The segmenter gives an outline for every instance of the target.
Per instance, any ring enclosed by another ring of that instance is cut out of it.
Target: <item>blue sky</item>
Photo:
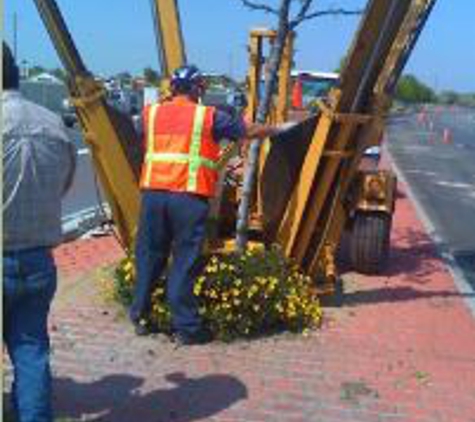
[[[93,72],[108,75],[124,70],[139,74],[145,66],[158,67],[149,0],[58,0],[68,25],[87,66]],[[406,68],[407,70],[438,90],[453,89],[463,92],[475,92],[475,0],[439,0]],[[243,77],[247,64],[246,46],[249,27],[270,25],[274,20],[261,12],[252,12],[244,8],[239,0],[179,0],[188,59],[207,71],[226,72],[236,77]],[[298,68],[323,70],[334,70],[350,44],[359,18],[355,17],[326,17],[305,23],[300,29],[297,41],[296,63]],[[34,6],[33,0],[4,0],[4,36],[11,44],[13,39],[13,14],[17,15],[18,29],[18,59],[49,67],[60,66],[58,59]],[[330,5],[342,5],[348,7],[356,7],[366,3],[362,0],[315,0],[315,5],[321,8]],[[278,4],[277,0],[265,0],[269,3]]]

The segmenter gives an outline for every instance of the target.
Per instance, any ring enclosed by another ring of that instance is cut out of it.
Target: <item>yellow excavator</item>
[[[408,1],[369,1],[360,25],[341,72],[338,85],[330,91],[327,99],[318,101],[319,111],[296,127],[293,133],[288,133],[284,138],[293,138],[292,142],[275,140],[264,158],[259,180],[261,209],[265,227],[270,233],[269,237],[281,244],[287,256],[291,257],[308,273],[333,289],[336,276],[335,256],[345,228],[350,232],[350,250],[354,268],[364,272],[375,272],[382,269],[388,258],[391,224],[395,201],[396,179],[389,171],[360,169],[365,149],[379,144],[382,138],[384,123],[398,79],[434,6],[436,1]],[[251,54],[256,56],[250,63],[262,63],[259,52],[266,39],[272,41],[273,34],[258,31],[251,34]],[[277,110],[285,110],[289,95],[277,93]],[[285,53],[280,77],[289,82],[288,67],[285,62],[291,55]],[[257,73],[256,81],[262,76],[251,66],[250,78]],[[280,87],[286,87],[288,83],[280,81]]]
[[[306,174],[300,174],[310,142],[323,142],[327,139],[313,139],[322,114],[328,107],[324,98],[317,98],[317,112],[299,110],[295,114],[290,107],[290,93],[293,82],[291,76],[291,64],[293,60],[293,45],[294,33],[289,33],[278,75],[279,83],[268,119],[273,123],[282,123],[290,118],[302,122],[290,132],[273,140],[272,149],[269,145],[261,151],[259,163],[258,193],[251,222],[264,230],[265,238],[276,239],[283,245],[287,244],[289,248],[287,253],[295,258],[299,254],[293,254],[289,244],[291,240],[284,226],[286,217],[285,213],[293,212],[287,204],[295,192],[290,192],[300,183],[297,178],[307,178]],[[392,217],[395,209],[396,177],[391,171],[379,169],[362,155],[350,186],[346,194],[346,206],[344,215],[337,216],[342,227],[335,235],[338,239],[333,243],[328,243],[324,253],[319,258],[321,266],[317,271],[310,271],[315,275],[319,275],[321,279],[332,280],[336,276],[334,259],[344,228],[348,235],[347,240],[352,267],[358,271],[366,273],[376,273],[385,268],[389,254]],[[250,60],[248,79],[250,88],[248,92],[249,112],[254,118],[259,101],[259,86],[266,79],[266,58],[263,54],[265,44],[270,44],[267,49],[268,52],[277,35],[275,31],[259,28],[251,31],[249,44]],[[370,132],[375,138],[361,140],[361,148],[369,149],[380,144],[382,131]],[[334,156],[330,162],[336,159],[335,152],[324,148],[321,152],[321,160]],[[336,95],[336,89],[328,93],[327,100]],[[384,119],[382,114],[372,118]],[[321,167],[330,165],[323,161]],[[299,262],[304,263],[301,257]]]
[[[263,243],[279,243],[286,254],[320,284],[322,290],[334,290],[337,273],[335,257],[345,229],[351,231],[353,263],[358,270],[368,272],[380,271],[388,257],[391,224],[395,201],[395,177],[385,170],[363,171],[360,166],[364,152],[370,146],[379,145],[398,79],[428,18],[436,0],[369,0],[336,85],[325,99],[319,99],[317,112],[307,117],[282,136],[272,140],[262,152],[258,180],[258,189],[253,206],[253,230]],[[141,159],[140,145],[131,120],[107,104],[105,89],[87,69],[78,52],[55,0],[34,0],[39,12],[68,75],[70,96],[76,110],[86,143],[90,146],[93,163],[110,207],[113,219],[125,248],[130,251],[135,239],[139,205],[138,177]],[[186,62],[177,0],[151,0],[163,81],[162,89],[166,91],[166,80],[172,70]],[[247,116],[254,117],[259,101],[259,87],[264,77],[263,42],[273,42],[276,32],[261,29],[251,31]],[[233,183],[226,184],[227,172],[234,171],[225,167],[219,196],[221,212],[217,213],[217,237],[231,236],[240,197],[241,174],[232,174]],[[280,71],[274,111],[270,117],[279,123],[288,119],[288,110],[293,37],[289,34]]]

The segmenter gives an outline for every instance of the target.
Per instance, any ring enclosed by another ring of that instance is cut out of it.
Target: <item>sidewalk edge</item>
[[[448,250],[441,247],[442,241],[421,203],[420,203],[403,173],[392,156],[387,146],[383,145],[383,149],[390,165],[393,169],[397,176],[405,185],[407,194],[415,209],[416,213],[428,235],[434,244],[438,255],[439,255],[453,279],[457,289],[462,296],[464,301],[475,320],[475,297],[471,299],[470,295],[474,295],[474,291],[470,284],[465,277],[462,270]]]

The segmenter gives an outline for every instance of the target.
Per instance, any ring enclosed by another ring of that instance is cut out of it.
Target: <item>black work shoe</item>
[[[213,334],[208,330],[204,329],[192,334],[184,333],[179,332],[175,334],[175,342],[179,345],[183,346],[188,345],[203,345],[209,343],[213,340]]]
[[[137,321],[133,321],[134,328],[136,336],[144,336],[156,333],[160,332],[159,331],[158,327],[149,321],[145,319],[140,319]]]

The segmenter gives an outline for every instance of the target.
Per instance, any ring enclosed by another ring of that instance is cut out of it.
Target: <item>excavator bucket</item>
[[[293,191],[298,181],[304,159],[307,152],[320,115],[319,114],[310,116],[287,130],[272,138],[269,151],[266,158],[259,182],[260,193],[263,207],[263,221],[265,238],[271,241],[275,239],[280,224]]]

